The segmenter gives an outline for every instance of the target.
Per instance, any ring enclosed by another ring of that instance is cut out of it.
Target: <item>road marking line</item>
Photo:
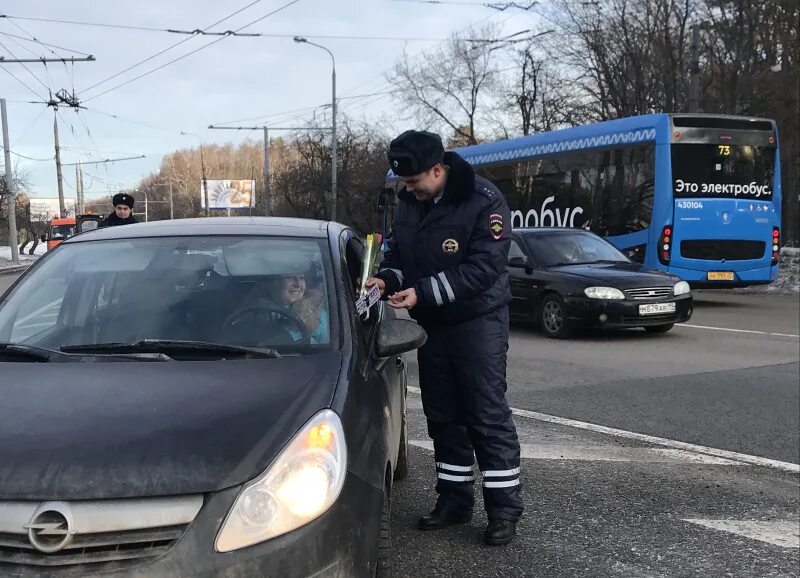
[[[684,327],[700,329],[721,331],[738,333],[753,334],[796,338],[800,337],[800,335],[794,334],[786,334],[753,330],[749,330],[708,326],[689,324],[682,323],[675,326],[679,327]]]
[[[768,543],[785,548],[800,548],[800,522],[796,520],[791,521],[781,520],[773,521],[739,520],[684,519],[684,521],[712,529],[725,532]]]
[[[587,446],[568,444],[551,444],[521,443],[521,459],[561,461],[582,461],[656,463],[690,463],[708,465],[740,466],[745,465],[741,462],[680,450],[665,448],[620,448],[608,446]],[[429,440],[409,440],[408,444],[433,452],[433,443]]]
[[[793,473],[800,473],[800,464],[786,462],[714,448],[629,431],[550,415],[517,408],[510,408],[513,414],[522,417],[555,424],[643,442],[696,453],[708,455],[740,462],[747,464],[776,469]],[[418,387],[408,386],[408,391],[418,394],[422,393]]]

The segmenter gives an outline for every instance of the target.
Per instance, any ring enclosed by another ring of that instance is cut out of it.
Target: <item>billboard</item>
[[[250,208],[255,206],[255,180],[209,180],[207,181],[209,209],[233,209]],[[201,207],[205,209],[205,197],[202,180],[200,186]]]
[[[48,222],[53,218],[59,215],[59,198],[29,198],[31,219],[34,222]],[[76,203],[75,199],[64,198],[66,212],[68,217],[74,217]]]

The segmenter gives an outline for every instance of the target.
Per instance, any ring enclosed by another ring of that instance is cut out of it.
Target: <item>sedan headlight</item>
[[[623,292],[618,289],[610,287],[590,287],[583,290],[587,297],[595,299],[617,300],[626,298]]]
[[[684,281],[680,281],[674,285],[673,292],[674,295],[677,296],[685,294],[690,293],[690,286],[688,282]]]
[[[264,473],[244,487],[232,507],[218,535],[215,546],[217,552],[228,552],[262,542],[298,528],[312,521],[328,510],[338,498],[344,484],[347,466],[346,445],[341,421],[338,415],[330,410],[324,410],[312,418],[299,432]]]

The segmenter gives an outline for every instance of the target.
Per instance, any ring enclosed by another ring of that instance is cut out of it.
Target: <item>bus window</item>
[[[512,211],[512,226],[517,227],[561,227],[588,228],[602,236],[617,236],[648,229],[652,217],[655,174],[655,147],[650,143],[626,148],[569,152],[499,165],[478,167],[477,172],[497,185],[504,194]]]

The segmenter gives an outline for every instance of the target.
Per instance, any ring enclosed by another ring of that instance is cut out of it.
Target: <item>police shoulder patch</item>
[[[502,214],[494,212],[489,215],[489,230],[491,235],[494,240],[499,240],[502,238],[504,230],[504,223]]]

